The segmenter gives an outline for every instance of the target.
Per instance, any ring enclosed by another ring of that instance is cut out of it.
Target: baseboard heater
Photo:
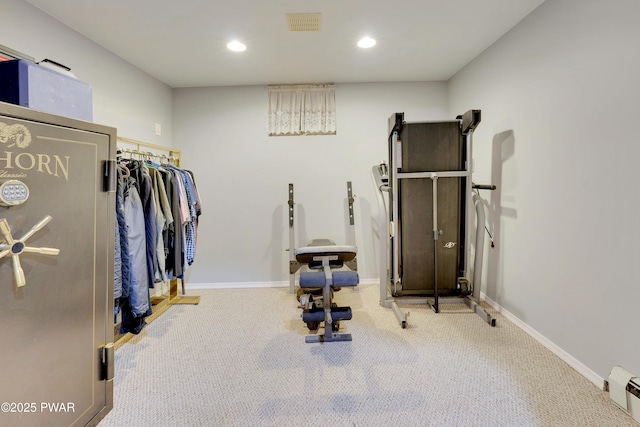
[[[635,420],[640,422],[640,378],[632,374],[623,368],[618,366],[613,368],[608,378],[608,386],[610,397],[615,403]]]

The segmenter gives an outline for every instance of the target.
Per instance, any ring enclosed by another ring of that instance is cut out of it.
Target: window
[[[268,136],[301,135],[336,135],[335,84],[323,84],[321,85],[272,85],[268,87]]]

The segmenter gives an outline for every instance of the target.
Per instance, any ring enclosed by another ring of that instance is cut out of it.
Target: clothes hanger
[[[125,178],[126,178],[130,177],[130,170],[126,166],[122,164],[118,164],[117,166],[122,169],[125,173],[123,176]]]

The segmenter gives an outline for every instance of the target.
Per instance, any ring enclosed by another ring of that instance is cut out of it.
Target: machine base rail
[[[391,299],[384,301],[381,305],[386,308],[391,308],[395,315],[401,327],[404,329],[407,327],[407,317],[409,316],[409,312],[403,313],[398,306],[395,300]]]
[[[464,303],[487,323],[494,328],[496,325],[496,319],[492,316],[471,297],[467,296],[463,298],[440,298],[440,304],[459,303]],[[440,309],[436,310],[435,306],[432,302],[432,299],[428,299],[428,303],[436,313],[440,313],[442,311]]]
[[[305,338],[305,343],[320,343],[329,342],[348,341],[352,341],[352,336],[348,333],[330,333],[332,334],[318,335],[307,335]]]
[[[467,297],[462,301],[470,308],[479,316],[492,327],[496,327],[496,318],[492,316],[483,308],[475,301],[469,297]]]

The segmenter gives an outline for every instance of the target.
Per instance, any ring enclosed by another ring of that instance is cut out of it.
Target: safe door
[[[113,385],[113,308],[114,194],[110,189],[109,159],[115,159],[116,129],[0,103],[0,426],[80,426],[97,424],[112,407]]]

